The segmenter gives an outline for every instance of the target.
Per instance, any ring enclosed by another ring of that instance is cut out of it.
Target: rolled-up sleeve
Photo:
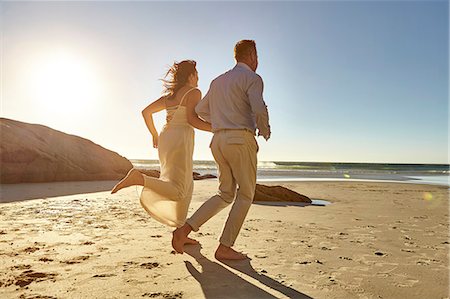
[[[270,138],[270,130],[268,110],[266,105],[263,99],[263,80],[258,74],[252,81],[248,89],[248,96],[250,104],[252,111],[255,116],[256,125],[259,132],[258,135],[263,136],[266,140]]]
[[[212,82],[210,88],[207,93],[203,98],[197,105],[195,108],[195,111],[199,117],[207,122],[211,123],[211,115],[209,105],[209,100],[212,94]]]

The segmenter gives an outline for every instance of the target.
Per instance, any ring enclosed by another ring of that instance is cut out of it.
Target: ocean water
[[[258,166],[257,180],[261,182],[268,181],[323,181],[327,180],[344,181],[357,181],[361,180],[366,181],[389,181],[411,183],[420,183],[441,185],[450,187],[449,174],[449,164],[399,164],[377,163],[334,163],[312,162],[291,162],[259,161]],[[214,161],[194,161],[194,171],[203,174],[212,174],[217,175],[217,169]],[[137,169],[159,169],[159,160],[130,160]]]

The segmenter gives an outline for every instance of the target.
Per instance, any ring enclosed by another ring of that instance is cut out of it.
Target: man
[[[196,108],[197,115],[211,123],[214,135],[210,147],[219,170],[219,189],[218,193],[205,202],[186,222],[184,226],[175,230],[173,234],[172,245],[177,252],[183,253],[183,245],[191,230],[198,231],[201,225],[233,202],[233,204],[222,232],[219,245],[215,253],[216,260],[238,260],[247,259],[246,255],[232,249],[253,200],[256,184],[257,158],[258,146],[255,137],[256,130],[258,130],[258,136],[263,136],[267,141],[270,137],[270,127],[268,121],[268,111],[262,96],[263,90],[263,82],[260,76],[255,73],[258,65],[258,59],[255,42],[251,40],[242,40],[235,44],[234,53],[237,64],[233,69],[214,79],[207,94],[199,103]]]

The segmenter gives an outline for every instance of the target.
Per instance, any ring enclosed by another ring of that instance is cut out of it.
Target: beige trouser
[[[205,202],[186,222],[191,226],[194,231],[198,231],[200,226],[234,201],[225,224],[219,242],[225,246],[232,247],[238,235],[253,200],[256,184],[257,155],[258,147],[255,137],[251,132],[244,130],[221,130],[214,133],[210,147],[218,167],[219,175],[219,189],[218,193]]]

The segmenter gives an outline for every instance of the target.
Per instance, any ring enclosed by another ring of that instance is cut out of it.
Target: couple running
[[[166,75],[167,80],[163,80],[165,89],[163,96],[145,108],[142,112],[146,124],[153,137],[153,146],[158,149],[161,170],[159,178],[148,177],[134,168],[113,188],[112,193],[116,193],[120,189],[134,185],[144,186],[140,199],[141,205],[154,219],[168,226],[177,227],[173,232],[172,245],[176,252],[182,253],[185,244],[198,244],[197,241],[188,237],[191,231],[197,231],[208,220],[230,204],[232,206],[222,232],[215,255],[217,260],[240,260],[249,258],[244,254],[232,249],[253,200],[256,185],[258,144],[255,138],[256,133],[267,140],[271,137],[267,108],[263,99],[263,82],[260,76],[255,73],[258,65],[258,59],[255,42],[251,40],[241,40],[235,45],[234,54],[237,63],[235,67],[214,79],[205,97],[201,99],[201,91],[197,89],[198,77],[195,61],[187,60],[174,64]],[[193,191],[193,166],[194,128],[214,133],[210,147],[218,168],[219,180],[218,192],[204,203],[190,218],[186,219]],[[167,122],[159,135],[154,125],[152,114],[165,109],[167,113]]]

